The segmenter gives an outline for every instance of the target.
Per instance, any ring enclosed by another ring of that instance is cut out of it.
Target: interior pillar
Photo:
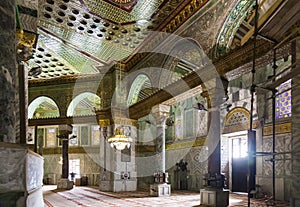
[[[168,182],[168,175],[166,172],[166,157],[165,142],[166,144],[165,136],[166,120],[169,115],[170,107],[170,106],[160,104],[153,107],[151,112],[152,114],[156,119],[156,135],[155,144],[157,156],[156,157],[158,158],[157,162],[159,162],[158,167],[154,176],[154,184],[150,184],[150,195],[159,197],[162,196],[170,196],[171,194],[171,186]]]
[[[161,105],[154,106],[152,109],[152,114],[156,119],[156,152],[158,153],[159,161],[159,168],[156,170],[159,172],[165,173],[166,169],[165,168],[166,163],[165,140],[165,134],[166,120],[169,115],[170,107],[170,106],[159,104]]]
[[[99,190],[104,191],[120,192],[123,191],[137,191],[137,178],[135,156],[135,141],[137,137],[137,130],[136,126],[137,124],[136,120],[126,118],[116,117],[113,122],[107,119],[105,120],[99,120],[101,136],[100,143],[100,162],[101,168],[100,175]],[[118,150],[112,147],[106,140],[113,135],[114,135],[115,129],[120,127],[124,129],[125,136],[132,137],[133,141],[128,149],[127,145],[124,150]]]
[[[208,121],[208,132],[207,136],[208,158],[208,174],[213,175],[220,174],[221,170],[220,144],[221,140],[221,125],[220,106],[226,99],[227,93],[227,89],[228,81],[218,78],[209,81],[205,83],[206,91],[201,94],[207,99],[208,103],[208,114],[209,112]]]
[[[0,103],[1,101],[0,110],[1,114],[0,119],[0,142],[5,142],[16,143],[16,123],[17,123],[15,111],[16,111],[16,93],[17,89],[15,84],[17,80],[16,65],[16,41],[15,37],[16,29],[16,17],[15,8],[16,0],[1,0],[0,3],[0,17],[1,21],[0,26],[0,32],[1,36],[0,41],[0,86],[1,90]]]
[[[60,180],[58,181],[57,188],[60,189],[72,189],[73,187],[73,182],[68,180],[69,174],[69,163],[68,152],[69,136],[72,132],[72,125],[65,124],[67,125],[59,125],[59,133],[58,138],[60,138],[62,142],[62,157],[63,161],[62,166],[62,176]]]
[[[227,95],[227,89],[228,81],[217,78],[209,80],[205,83],[206,91],[201,94],[208,99],[208,111],[209,115],[207,140],[206,141],[207,146],[208,150],[208,173],[205,179],[206,184],[204,189],[200,189],[200,205],[206,205],[213,206],[224,207],[229,205],[229,191],[223,189],[224,187],[224,176],[220,174],[221,172],[220,141],[221,143],[221,126],[220,105],[226,101]]]

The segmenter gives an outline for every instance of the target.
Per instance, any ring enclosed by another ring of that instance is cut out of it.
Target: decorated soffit
[[[101,69],[109,67],[113,61],[121,60],[130,56],[136,51],[153,31],[159,30],[159,28],[169,16],[173,14],[177,7],[186,0],[149,0],[145,1],[127,0],[99,0],[95,1],[89,0],[40,0],[38,7],[38,28],[37,32],[39,36],[34,58],[29,61],[30,68],[39,66],[43,68],[41,75],[31,76],[32,79],[58,77],[59,76],[78,74],[94,73],[101,72]],[[47,56],[51,55],[51,58],[43,55],[46,51]]]

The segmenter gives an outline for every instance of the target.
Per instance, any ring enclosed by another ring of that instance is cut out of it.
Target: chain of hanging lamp
[[[123,126],[120,126],[116,128],[113,136],[108,138],[108,140],[107,140],[111,147],[116,149],[117,150],[123,150],[127,147],[129,149],[133,140],[132,138],[125,135],[125,131]],[[120,66],[119,67],[119,76],[117,79],[118,82],[117,87],[118,87],[116,91],[117,91],[117,95],[116,99],[119,99],[119,103],[120,105],[122,104],[121,99],[122,93],[121,88],[122,74],[121,76],[122,70],[120,63],[116,65]],[[121,106],[118,106],[120,111],[119,112],[119,116],[121,117],[122,115]]]

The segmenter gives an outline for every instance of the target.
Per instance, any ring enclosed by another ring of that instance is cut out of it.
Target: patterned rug
[[[118,193],[110,192],[100,192],[97,188],[77,186],[70,190],[61,191],[56,189],[56,186],[43,186],[44,196],[44,207],[74,207],[78,206],[83,207],[156,207],[160,206],[167,207],[204,207],[204,205],[200,205],[200,193],[185,191],[172,191],[172,195],[169,197],[153,197],[149,196],[149,192],[142,191],[132,192],[122,192]],[[241,207],[247,206],[247,195],[230,194],[229,205],[230,207],[234,206]],[[264,199],[251,199],[251,207],[268,207]],[[276,202],[276,207],[289,207],[289,203],[280,202]]]

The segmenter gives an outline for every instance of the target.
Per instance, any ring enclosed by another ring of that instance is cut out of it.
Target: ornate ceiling
[[[121,60],[130,56],[134,51],[138,49],[149,35],[151,31],[157,30],[164,22],[185,0],[169,0],[171,1],[157,0],[138,1],[134,0],[99,0],[95,1],[89,0],[39,0],[38,5],[38,20],[37,24],[38,42],[34,55],[34,59],[29,61],[30,67],[42,66],[42,73],[37,76],[31,76],[30,79],[58,77],[66,75],[93,73],[99,72],[103,68],[111,65],[113,61]]]
[[[254,0],[117,0],[18,0],[19,8],[24,29],[38,34],[38,41],[32,58],[28,62],[30,68],[39,67],[43,70],[39,75],[29,73],[29,79],[34,80],[46,79],[57,81],[59,77],[99,73],[111,67],[115,61],[122,60],[127,70],[129,70],[146,56],[141,51],[151,51],[150,47],[154,45],[159,47],[165,36],[156,34],[160,32],[166,34],[175,34],[185,38],[193,39],[202,48],[205,53],[218,58],[231,51],[242,46],[253,36],[254,20]],[[275,37],[278,42],[283,33],[299,19],[299,7],[291,7],[298,0],[288,0],[284,7],[283,0],[259,0],[259,10],[262,30],[262,34],[272,34],[269,38]],[[171,52],[174,57],[180,56],[180,58],[171,58],[172,63],[165,62],[165,65],[171,65],[176,62],[173,68],[177,76],[172,79],[173,82],[191,73],[195,65],[200,58],[198,50],[188,47],[186,51],[180,44],[181,53],[175,54],[176,48]],[[135,83],[137,89],[131,91],[131,97],[129,105],[136,103],[148,97],[153,93],[153,87],[150,80],[141,76]],[[283,12],[290,8],[292,22],[286,26],[280,21],[282,14],[273,19],[272,15],[277,13],[278,8],[287,8]],[[283,29],[279,38],[273,34],[279,34],[275,28],[280,22]],[[80,110],[89,105],[87,100],[83,100]],[[264,28],[264,22],[273,22]],[[238,74],[244,72],[238,68]],[[49,106],[44,104],[46,109]],[[32,17],[36,17],[36,22]]]

